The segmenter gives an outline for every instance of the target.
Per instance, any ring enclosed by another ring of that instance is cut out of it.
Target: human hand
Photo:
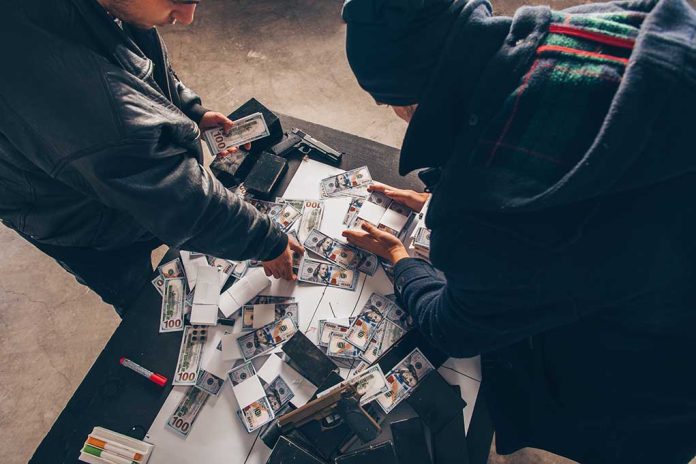
[[[221,113],[212,111],[209,111],[204,114],[199,123],[199,128],[203,131],[220,127],[226,132],[230,130],[234,126],[234,122]],[[238,147],[232,147],[215,154],[220,157],[224,157],[239,151]],[[246,151],[250,150],[251,144],[243,145]]]
[[[291,236],[288,236],[288,243],[285,250],[277,257],[271,260],[262,262],[264,270],[267,276],[272,276],[275,278],[295,281],[297,278],[293,271],[293,254],[295,253],[304,254],[304,247]]]
[[[427,193],[421,193],[410,190],[399,189],[380,183],[375,183],[367,187],[369,192],[373,192],[374,191],[383,193],[389,198],[405,205],[415,211],[420,212],[431,194]]]
[[[377,255],[395,264],[402,259],[409,257],[407,250],[398,238],[387,232],[381,230],[368,223],[362,223],[362,230],[347,230],[343,231],[342,235],[347,238],[348,243]]]

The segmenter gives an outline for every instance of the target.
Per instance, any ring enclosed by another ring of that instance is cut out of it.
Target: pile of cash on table
[[[179,257],[161,265],[152,283],[162,297],[160,333],[181,332],[181,344],[172,385],[188,387],[166,425],[178,434],[186,438],[210,396],[217,396],[228,380],[238,404],[237,416],[248,432],[260,430],[264,442],[274,450],[268,463],[282,462],[294,453],[316,456],[319,463],[345,455],[351,441],[375,438],[386,415],[420,389],[419,385],[427,378],[430,386],[421,388],[421,397],[448,395],[452,391],[435,370],[446,358],[419,336],[408,313],[396,303],[394,296],[371,293],[358,313],[345,318],[319,319],[317,330],[318,347],[300,329],[301,302],[293,296],[263,295],[271,284],[257,260],[235,261],[182,250]],[[345,228],[356,228],[367,222],[411,244],[419,255],[429,250],[429,234],[420,215],[380,193],[367,191],[372,179],[366,166],[321,180],[319,187],[321,199],[278,199],[269,202],[248,197],[242,188],[235,191],[302,243],[308,253],[295,259],[298,285],[316,285],[354,291],[361,274],[374,275],[382,263],[378,257],[321,231],[326,198],[351,197],[343,222]],[[455,401],[460,419],[463,403]],[[332,423],[332,434],[322,433]],[[303,437],[304,443],[297,444],[297,436]],[[453,417],[448,412],[437,417]],[[320,428],[311,422],[322,421]]]

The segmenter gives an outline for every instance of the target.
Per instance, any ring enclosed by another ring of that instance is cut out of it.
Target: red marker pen
[[[154,383],[162,387],[167,383],[168,379],[160,374],[154,373],[150,371],[130,360],[124,357],[120,358],[120,364],[134,371],[147,378]]]

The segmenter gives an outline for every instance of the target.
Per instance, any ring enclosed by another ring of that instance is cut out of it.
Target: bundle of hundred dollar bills
[[[271,282],[259,267],[263,263],[253,260],[235,261],[182,250],[179,257],[158,267],[158,276],[151,282],[162,297],[160,333],[181,332],[182,338],[173,384],[189,387],[166,424],[183,437],[187,436],[196,418],[210,396],[217,396],[228,379],[239,404],[237,415],[247,430],[251,432],[268,423],[288,408],[301,407],[316,394],[316,387],[291,368],[279,355],[279,348],[299,330],[299,313],[302,304],[293,297],[261,295]],[[242,185],[234,191],[259,211],[269,216],[284,231],[303,243],[308,254],[296,256],[294,264],[300,285],[319,285],[354,291],[361,274],[374,275],[380,265],[379,257],[321,231],[326,198],[350,197],[350,204],[342,224],[348,228],[357,228],[365,221],[404,240],[412,237],[417,251],[427,246],[417,230],[418,214],[378,192],[367,191],[372,180],[368,167],[362,167],[320,180],[320,199],[296,199],[278,198],[274,201],[265,201],[249,197]],[[318,345],[338,366],[350,369],[347,382],[354,382],[364,394],[362,402],[375,401],[387,412],[391,411],[433,366],[417,350],[385,376],[374,361],[412,327],[411,318],[391,299],[373,292],[356,317],[319,320]],[[219,324],[230,326],[219,336],[209,337],[210,327]],[[213,362],[206,362],[206,354],[210,346]],[[218,133],[218,143],[225,143]],[[209,143],[216,142],[212,133]]]

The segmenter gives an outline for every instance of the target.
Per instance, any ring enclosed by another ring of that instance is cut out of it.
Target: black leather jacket
[[[202,156],[197,123],[205,111],[198,96],[184,86],[171,70],[165,48],[156,30],[138,30],[125,25],[122,30],[95,0],[30,0],[8,4],[0,20],[0,55],[3,65],[0,74],[0,218],[5,224],[41,242],[56,245],[110,249],[157,237],[168,245],[231,259],[257,258],[266,260],[280,255],[288,239],[269,219],[226,190],[201,164]]]

